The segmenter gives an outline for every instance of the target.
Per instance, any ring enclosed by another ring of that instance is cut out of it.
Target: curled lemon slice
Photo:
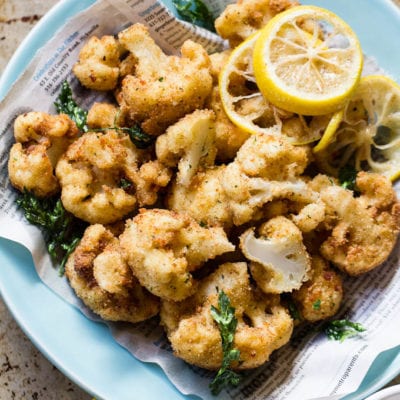
[[[362,78],[358,87],[344,109],[341,123],[336,131],[326,132],[314,150],[318,164],[324,171],[337,177],[340,170],[346,166],[351,165],[357,170],[369,170],[373,172],[381,173],[393,181],[400,176],[400,86],[390,78],[380,75],[370,75]]]
[[[345,22],[335,14],[322,8],[311,6],[298,6],[281,13],[270,20],[266,26],[262,29],[254,47],[254,73],[258,87],[265,97],[273,104],[286,110],[305,115],[319,115],[331,113],[343,108],[346,101],[357,85],[361,74],[363,56],[357,36]]]
[[[260,33],[260,31],[250,37],[240,45],[234,49],[219,76],[219,87],[220,97],[225,111],[229,119],[237,126],[247,132],[252,133],[261,132],[272,134],[282,135],[293,144],[299,145],[313,142],[321,138],[321,121],[314,120],[310,123],[301,115],[297,115],[274,106],[265,98],[258,88],[253,71],[253,53],[254,45]]]
[[[279,121],[278,110],[270,105],[259,91],[254,77],[252,61],[254,44],[260,34],[257,32],[234,49],[227,62],[222,69],[219,78],[219,88],[221,100],[225,111],[231,121],[240,128],[250,133],[262,131],[267,131],[271,126],[276,125]]]

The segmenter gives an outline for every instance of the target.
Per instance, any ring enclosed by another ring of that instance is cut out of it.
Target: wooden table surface
[[[61,373],[50,363],[41,354],[32,344],[16,323],[0,298],[0,400],[7,400],[40,400],[88,400],[92,398]],[[0,0],[0,75],[4,69],[9,59],[20,42],[47,10],[59,0]],[[400,376],[389,384],[400,384]],[[396,4],[400,6],[400,0],[393,0]]]

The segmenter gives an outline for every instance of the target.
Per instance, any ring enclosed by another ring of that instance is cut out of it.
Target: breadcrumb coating
[[[166,133],[158,137],[156,143],[156,154],[159,161],[170,167],[178,167],[176,180],[178,185],[189,186],[193,177],[198,171],[203,170],[214,165],[217,149],[215,145],[215,114],[210,110],[197,110],[192,113],[187,115],[171,126],[167,129]]]
[[[121,245],[125,258],[142,285],[152,293],[160,297],[174,301],[179,301],[193,294],[197,286],[191,272],[202,266],[206,261],[226,252],[233,251],[235,247],[228,240],[222,228],[203,228],[191,218],[186,215],[163,209],[154,209],[148,210],[142,209],[134,218],[127,221],[125,230],[120,237]]]
[[[121,45],[137,59],[134,75],[127,74],[122,81],[120,90],[117,96],[118,103],[130,120],[140,124],[142,129],[147,133],[153,135],[163,134],[168,126],[176,122],[185,115],[203,107],[206,99],[210,94],[212,87],[212,78],[210,72],[211,63],[208,54],[202,46],[189,40],[182,45],[181,52],[181,57],[165,55],[150,36],[146,27],[140,24],[136,24],[123,31],[118,35]]]
[[[79,133],[79,131],[74,122],[65,114],[61,114],[56,116],[47,114],[42,112],[30,112],[18,116],[14,124],[14,135],[17,142],[11,147],[8,164],[9,177],[13,186],[21,191],[27,190],[39,197],[49,197],[59,192],[60,188],[58,181],[54,173],[54,169],[59,159],[68,146],[75,140]]]
[[[306,321],[315,322],[333,317],[339,311],[343,296],[343,288],[342,279],[338,272],[329,266],[329,263],[320,256],[314,255],[312,258],[311,275],[310,279],[302,285],[300,289],[292,293],[293,298],[302,316]]]
[[[210,168],[195,175],[189,187],[173,183],[167,196],[166,202],[168,208],[180,212],[186,212],[198,222],[210,226],[222,226],[228,230],[233,224],[232,212],[226,200],[226,196],[221,183],[221,177],[222,171],[227,167],[223,166]]]
[[[228,5],[215,22],[215,27],[218,34],[223,38],[229,40],[230,46],[235,47],[251,35],[266,25],[269,20],[279,13],[300,4],[295,0],[239,0],[234,4]]]
[[[117,84],[119,76],[120,47],[117,40],[112,36],[107,35],[100,38],[94,36],[90,38],[80,51],[78,61],[73,68],[73,72],[83,86],[95,90],[104,91],[113,90]]]
[[[68,279],[77,296],[94,312],[106,320],[114,321],[139,322],[155,316],[159,309],[159,300],[140,285],[123,258],[118,239],[102,225],[96,224],[87,228],[81,241],[69,258],[66,264],[65,272]]]
[[[138,170],[138,165],[143,155],[131,142],[128,136],[114,131],[107,131],[106,133],[96,132],[89,132],[85,134],[72,144],[57,164],[56,173],[62,189],[61,196],[64,207],[74,215],[90,223],[108,224],[118,221],[134,210],[137,204],[135,193],[130,184],[134,185]],[[125,181],[130,185],[126,188],[122,187]]]
[[[251,286],[246,263],[227,263],[218,267],[216,271],[201,281],[195,295],[181,302],[162,301],[160,316],[176,356],[190,363],[206,369],[216,370],[220,368],[222,361],[222,349],[220,332],[210,313],[211,305],[218,308],[218,293],[221,289],[229,297],[231,305],[235,308],[235,313],[238,323],[234,338],[234,347],[240,351],[240,362],[232,365],[233,369],[241,370],[255,368],[266,362],[272,352],[288,342],[293,331],[293,321],[284,307],[280,303],[279,296],[264,294]]]
[[[336,266],[350,275],[358,275],[367,272],[381,264],[386,260],[394,247],[399,233],[400,211],[400,205],[396,199],[395,193],[390,181],[382,175],[365,172],[358,172],[356,183],[361,193],[360,197],[354,197],[352,191],[342,188],[331,183],[326,185],[321,191],[321,199],[326,204],[327,214],[327,221],[326,228],[331,229],[329,236],[322,244],[320,250],[322,255]]]

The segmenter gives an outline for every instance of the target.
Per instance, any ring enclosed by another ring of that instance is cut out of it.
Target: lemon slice
[[[271,19],[261,31],[254,48],[254,72],[257,84],[264,96],[273,104],[286,110],[305,115],[319,115],[331,113],[343,108],[346,101],[357,85],[361,74],[363,57],[361,49],[357,36],[345,22],[335,14],[322,8],[311,6],[298,6],[281,13]]]
[[[219,88],[221,100],[225,111],[230,120],[236,125],[242,129],[250,133],[255,133],[261,131],[267,131],[269,127],[273,126],[279,122],[278,111],[273,109],[260,92],[255,81],[252,62],[254,45],[259,35],[258,31],[234,49],[227,62],[222,69],[219,78]]]
[[[325,148],[331,143],[334,139],[335,134],[339,126],[343,119],[344,111],[343,109],[336,112],[332,115],[330,120],[320,140],[317,145],[313,148],[313,152],[316,153],[323,150]]]
[[[224,109],[229,119],[237,126],[247,132],[251,133],[262,132],[270,134],[275,134],[284,136],[290,142],[297,145],[309,143],[320,139],[321,133],[319,129],[315,129],[307,124],[303,116],[295,116],[291,113],[274,106],[267,101],[258,88],[254,75],[253,68],[253,53],[254,45],[261,31],[258,31],[234,49],[225,65],[223,67],[219,76],[219,88],[221,101]],[[295,129],[288,125],[291,134],[285,134],[282,129],[288,120],[294,121]],[[285,121],[284,125],[281,121]]]
[[[339,170],[348,165],[352,165],[357,170],[369,170],[373,172],[381,173],[393,181],[400,176],[400,86],[390,78],[380,75],[372,75],[361,78],[360,84],[343,111],[342,121],[339,127],[334,133],[326,132],[314,150],[318,165],[327,173],[338,176]]]

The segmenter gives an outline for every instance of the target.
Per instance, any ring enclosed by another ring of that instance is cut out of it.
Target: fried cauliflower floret
[[[118,42],[113,36],[104,36],[100,38],[93,35],[80,51],[78,61],[73,68],[73,72],[83,86],[91,89],[103,91],[113,90],[117,85],[119,74],[119,64],[120,50]]]
[[[251,261],[250,266],[251,273],[258,286],[266,293],[274,293],[291,292],[292,290],[299,289],[303,283],[309,279],[309,273],[311,264],[309,256],[303,243],[303,239],[301,231],[288,219],[282,216],[278,216],[261,225],[258,231],[260,237],[255,237],[254,228],[250,228],[241,235],[240,242],[240,248],[247,259]]]
[[[259,177],[279,181],[290,180],[297,177],[303,173],[309,162],[307,151],[304,147],[298,146],[294,146],[283,140],[276,137],[277,133],[275,128],[271,128],[271,135],[260,133],[255,134],[250,137],[239,150],[236,157],[235,162],[239,164],[242,171],[249,177]]]
[[[133,219],[127,221],[124,233],[120,236],[120,240],[123,253],[139,282],[152,293],[162,298],[174,301],[179,301],[193,294],[196,289],[196,282],[191,274],[208,260],[214,258],[218,255],[235,250],[233,245],[228,240],[222,228],[203,228],[191,218],[186,215],[167,210],[157,209],[146,210],[142,209]]]
[[[87,116],[87,124],[89,128],[95,129],[99,129],[110,128],[114,126],[121,126],[121,116],[118,107],[112,104],[108,103],[103,103],[95,102],[89,110]]]
[[[218,307],[218,292],[223,291],[229,297],[231,304],[235,309],[235,315],[238,321],[234,339],[233,346],[240,351],[240,362],[232,365],[233,369],[241,370],[258,367],[267,361],[271,353],[288,342],[293,331],[293,322],[286,309],[280,305],[279,297],[274,295],[267,295],[252,287],[249,281],[246,263],[227,263],[220,266],[214,273],[202,280],[196,293],[191,297],[181,302],[162,301],[161,312],[161,321],[166,330],[176,356],[190,363],[200,367],[215,370],[220,368],[222,361],[222,348],[220,332],[211,315],[211,306]]]
[[[138,171],[138,165],[141,160],[142,155],[131,142],[128,136],[114,131],[108,131],[104,133],[88,132],[72,144],[57,164],[56,171],[62,189],[61,199],[66,210],[78,217],[92,224],[96,223],[107,224],[118,221],[135,209],[137,202],[134,189]]]
[[[157,160],[152,160],[142,164],[139,170],[135,181],[136,189],[136,195],[139,205],[152,205],[157,202],[159,189],[166,187],[170,181],[172,175],[172,171],[160,162]]]
[[[213,165],[216,156],[215,137],[215,127],[214,122],[215,116],[213,112],[209,110],[197,110],[192,113],[187,115],[167,129],[166,133],[158,137],[156,143],[156,151],[157,159],[169,167],[178,167],[178,171],[176,180],[178,185],[189,186],[194,175],[199,171]]]
[[[218,34],[223,38],[229,40],[230,46],[235,47],[255,32],[265,26],[269,20],[273,18],[277,14],[299,4],[296,0],[238,0],[236,4],[228,5],[219,17],[215,20],[215,27]]]
[[[221,182],[221,174],[225,166],[210,168],[203,172],[199,172],[194,177],[189,187],[185,187],[174,182],[167,196],[167,206],[171,209],[180,212],[186,212],[199,223],[211,226],[222,226],[227,229],[233,225],[232,213],[226,200],[226,197]]]
[[[208,54],[202,46],[189,40],[184,43],[181,49],[181,57],[165,55],[150,36],[146,27],[140,24],[135,24],[120,33],[119,38],[121,45],[137,58],[137,63],[134,74],[125,76],[122,82],[121,91],[117,94],[117,99],[123,110],[130,120],[140,123],[142,129],[147,133],[153,135],[158,135],[164,132],[168,126],[173,124],[185,115],[203,107],[206,99],[210,94],[212,87],[212,78],[210,72],[210,60]]]
[[[311,278],[303,284],[300,289],[292,293],[293,298],[303,318],[307,321],[314,322],[332,317],[338,312],[342,301],[343,293],[343,288],[341,276],[320,256],[312,256]]]
[[[277,128],[273,128],[270,135],[260,133],[252,135],[239,150],[234,161],[226,166],[221,173],[220,181],[229,207],[231,211],[234,225],[241,225],[252,220],[262,218],[262,206],[278,198],[309,202],[317,197],[300,177],[308,163],[307,151],[304,147],[294,146],[279,138],[275,135]]]
[[[232,123],[225,112],[221,101],[218,87],[214,87],[208,105],[214,112],[216,116],[215,125],[215,135],[216,139],[215,143],[217,150],[217,159],[224,162],[230,161],[234,158],[237,152],[246,140],[249,138],[250,134]]]
[[[121,255],[121,250],[118,239],[102,225],[96,224],[87,228],[81,241],[67,261],[65,272],[68,279],[77,296],[94,312],[106,320],[116,321],[137,322],[145,320],[157,314],[159,309],[159,300],[145,289],[140,286],[137,280]]]
[[[356,183],[361,193],[360,197],[354,197],[352,192],[334,184],[326,184],[321,191],[321,199],[326,204],[328,220],[326,228],[331,229],[329,237],[322,243],[320,251],[323,256],[339,268],[351,275],[358,275],[369,271],[384,262],[391,252],[396,242],[399,231],[400,213],[400,207],[391,184],[386,178],[378,174],[360,172],[357,176]]]
[[[11,182],[14,187],[21,191],[27,190],[39,197],[44,197],[51,196],[57,193],[60,189],[58,181],[54,173],[54,169],[57,162],[61,155],[77,136],[79,131],[74,122],[65,114],[54,116],[41,112],[30,112],[18,116],[14,124],[14,135],[17,142],[11,147],[8,165],[9,177]]]
[[[308,163],[307,151],[303,147],[293,146],[273,135],[255,134],[250,137],[239,150],[234,161],[229,164],[210,169],[195,176],[190,186],[185,188],[177,184],[173,185],[169,194],[167,203],[170,208],[187,212],[198,221],[203,221],[211,225],[219,225],[228,228],[234,225],[241,225],[253,220],[263,218],[263,205],[277,198],[287,198],[298,201],[311,202],[317,199],[317,195],[298,177],[304,170]]]

